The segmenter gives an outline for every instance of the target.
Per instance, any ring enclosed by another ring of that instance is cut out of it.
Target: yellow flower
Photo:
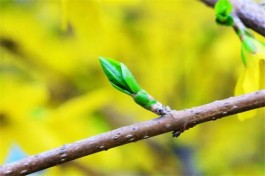
[[[252,92],[263,89],[265,88],[265,45],[251,37],[247,36],[246,37],[249,45],[248,46],[244,45],[244,41],[243,40],[241,51],[243,62],[244,60],[245,67],[244,71],[243,71],[238,80],[237,83],[235,90],[235,95],[238,95],[246,93]],[[238,116],[240,120],[244,120],[252,117],[256,114],[256,110],[252,110],[254,111],[249,111],[244,113],[238,114]],[[250,46],[252,47],[247,47]]]

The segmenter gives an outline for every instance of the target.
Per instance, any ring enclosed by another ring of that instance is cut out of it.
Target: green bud
[[[225,16],[217,15],[216,18],[216,23],[227,26],[232,26],[234,22],[234,21],[231,15],[227,16]]]
[[[232,26],[234,22],[233,18],[231,14],[232,10],[233,10],[233,6],[232,5],[229,1],[230,0],[218,0],[218,1],[215,5],[214,10],[215,8],[216,17],[216,21],[219,25],[220,24],[228,26]]]
[[[138,84],[134,77],[127,67],[123,64],[121,62],[122,78],[123,78],[130,89],[131,91],[135,93],[141,90],[142,90],[140,86]]]
[[[108,78],[109,81],[111,82],[112,86],[120,91],[132,96],[135,102],[146,109],[151,111],[159,115],[163,115],[169,112],[169,107],[165,107],[151,96],[139,86],[137,82],[132,74],[129,70],[124,64],[109,58],[106,58],[100,57],[99,60],[104,72]]]
[[[129,95],[135,94],[136,93],[141,90],[141,89],[137,82],[130,71],[129,70],[124,64],[109,58],[105,58],[101,57],[99,59],[104,72],[113,86],[114,87],[119,90]]]

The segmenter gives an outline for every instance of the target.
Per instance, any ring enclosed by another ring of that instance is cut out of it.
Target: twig
[[[235,31],[239,36],[241,41],[242,41],[245,34],[239,31],[245,31],[246,28],[242,22],[238,17],[239,16],[233,15],[234,22],[233,27]]]
[[[265,36],[265,8],[261,5],[254,2],[250,0],[230,0],[234,8],[234,12],[237,17],[242,21],[244,25],[252,29],[262,35]],[[217,0],[199,0],[212,7],[213,7]]]
[[[27,157],[16,162],[4,165],[0,167],[0,175],[8,176],[13,175],[23,175],[28,174],[47,168],[69,161],[95,153],[129,143],[149,138],[158,135],[172,131],[179,131],[180,133],[192,127],[201,123],[222,118],[223,117],[242,112],[258,108],[265,106],[265,90],[261,90],[256,92],[213,102],[208,104],[186,110],[176,111],[171,111],[171,113],[158,118],[124,127],[95,136],[69,144],[66,144],[58,148],[35,155]]]

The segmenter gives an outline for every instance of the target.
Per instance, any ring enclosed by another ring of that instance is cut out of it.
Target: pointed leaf
[[[140,92],[138,91],[142,90],[141,88],[132,74],[126,66],[122,63],[121,62],[122,77],[125,81],[132,92],[135,93]]]
[[[220,24],[228,26],[232,26],[234,22],[233,18],[231,14],[233,7],[231,3],[230,4],[229,0],[219,0],[215,5],[214,10],[215,8],[216,17],[216,21],[219,25]]]
[[[118,90],[122,92],[131,96],[133,94],[125,89],[127,88],[122,88],[112,83],[111,84],[112,86]]]
[[[232,11],[233,6],[232,5],[229,1],[230,0],[218,0],[218,1],[215,5],[214,9],[215,9],[216,14],[224,16],[226,16],[230,15],[230,14]]]
[[[99,58],[100,62],[101,66],[102,66],[103,70],[111,83],[115,84],[117,86],[122,88],[126,88],[126,82],[123,80],[121,70],[120,63],[114,60],[108,58],[108,59],[101,57]]]

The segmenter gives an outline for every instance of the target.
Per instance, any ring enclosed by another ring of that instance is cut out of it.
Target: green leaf
[[[120,65],[121,64],[111,59],[107,58],[100,57],[99,59],[100,61],[101,67],[102,65],[103,70],[110,81],[114,84],[119,85],[124,85],[122,86],[126,87],[126,84],[125,84],[123,79],[122,78],[121,70]]]
[[[109,58],[106,58],[100,57],[99,60],[104,72],[113,86],[117,89],[129,95],[135,94],[141,90],[142,90],[140,86],[138,84],[136,80],[132,74],[129,70],[124,64]]]
[[[243,45],[241,48],[241,57],[244,65],[247,66],[246,56],[245,55]]]
[[[100,57],[99,60],[104,72],[108,78],[109,80],[115,88],[125,93],[130,95],[135,92],[133,92],[131,91],[129,86],[127,84],[125,80],[123,79],[121,67],[121,63],[112,59],[108,58],[106,58]]]
[[[218,0],[218,2],[216,3],[214,8],[217,15],[218,14],[223,16],[227,16],[231,14],[230,13],[232,12],[233,7],[231,3],[230,4],[229,0]]]
[[[215,5],[214,10],[215,8],[216,17],[216,21],[219,25],[220,24],[228,26],[232,26],[234,22],[233,18],[231,14],[232,10],[233,10],[233,6],[232,5],[229,1],[230,0],[219,0]]]
[[[131,91],[131,92],[136,93],[140,91],[141,90],[143,89],[138,85],[138,84],[134,77],[127,67],[123,64],[121,63],[122,78],[124,79]]]
[[[122,88],[112,83],[111,84],[112,86],[122,92],[131,96],[133,94],[125,89],[127,88]]]
[[[216,18],[216,22],[219,24],[227,26],[232,26],[234,22],[234,21],[231,15],[227,16],[221,16],[217,15]]]

